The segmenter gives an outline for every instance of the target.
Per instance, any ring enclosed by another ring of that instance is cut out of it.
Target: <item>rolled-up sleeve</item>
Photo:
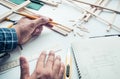
[[[11,51],[17,47],[18,40],[16,32],[14,28],[0,28],[0,53],[7,52]]]

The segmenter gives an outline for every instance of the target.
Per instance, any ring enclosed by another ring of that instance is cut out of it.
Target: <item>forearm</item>
[[[17,47],[18,40],[17,35],[15,29],[11,28],[0,28],[0,53],[7,52],[11,51]]]

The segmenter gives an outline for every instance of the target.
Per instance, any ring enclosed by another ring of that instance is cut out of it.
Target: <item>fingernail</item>
[[[41,54],[42,55],[46,55],[46,51],[42,51]]]
[[[56,55],[56,59],[61,60],[61,58],[59,54],[57,57]]]
[[[52,49],[49,53],[49,55],[55,55],[55,53]]]
[[[21,56],[20,61],[20,63],[23,64],[25,63],[25,61]]]
[[[51,17],[50,19],[49,17],[49,21],[52,21]]]

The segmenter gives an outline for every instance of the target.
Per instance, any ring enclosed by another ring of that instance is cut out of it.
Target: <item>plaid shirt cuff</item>
[[[7,52],[11,51],[17,47],[18,40],[17,35],[15,29],[11,28],[0,28],[0,53]]]

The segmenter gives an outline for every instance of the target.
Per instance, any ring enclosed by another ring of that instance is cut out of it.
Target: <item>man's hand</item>
[[[38,59],[38,61],[35,69],[32,75],[29,74],[29,66],[27,61],[24,57],[20,57],[20,61],[21,73],[21,79],[62,79],[63,77],[63,73],[64,75],[65,68],[63,63],[61,63],[61,58],[58,56],[55,57],[55,55],[53,51],[50,51],[49,56],[48,54],[47,62],[46,59],[46,53],[44,52],[42,52]],[[44,62],[46,61],[46,63]]]
[[[39,35],[41,32],[43,28],[42,26],[45,25],[50,24],[48,23],[50,19],[46,17],[40,16],[39,17],[39,18],[34,20],[24,17],[20,19],[17,25],[12,28],[16,28],[15,29],[17,33],[18,39],[18,44],[23,44],[27,42],[28,40],[34,36]]]

